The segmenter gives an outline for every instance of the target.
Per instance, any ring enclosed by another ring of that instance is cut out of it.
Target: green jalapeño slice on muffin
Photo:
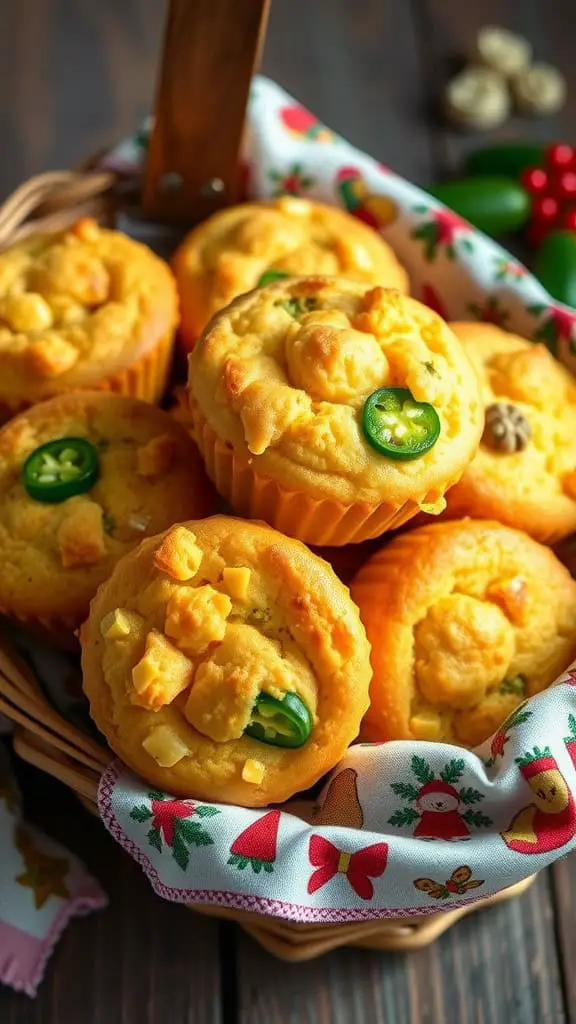
[[[363,412],[363,429],[369,443],[380,453],[394,459],[404,460],[418,458],[433,447],[439,437],[441,426],[437,412],[431,404],[426,402],[417,402],[412,394],[407,388],[387,387],[375,391],[366,401]]]
[[[281,700],[266,694],[261,694],[257,697],[248,726],[244,731],[245,735],[274,746],[297,748],[303,746],[310,736],[312,728],[312,716],[305,702],[294,693],[287,693]]]
[[[99,472],[98,454],[96,448],[84,438],[66,437],[46,443],[35,449],[25,462],[22,473],[25,489],[32,498],[38,501],[53,503],[59,503],[70,497],[89,491],[98,478]]]

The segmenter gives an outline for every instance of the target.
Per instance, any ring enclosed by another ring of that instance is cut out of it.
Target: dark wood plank
[[[554,928],[549,878],[543,874],[527,894],[515,901],[467,917],[429,948],[410,954],[382,954],[356,949],[339,950],[317,960],[295,966],[276,962],[251,941],[239,944],[240,1024],[336,1024],[386,1022],[397,1024],[443,1024],[450,1020],[463,1024],[559,1024],[565,1017],[554,939]]]
[[[90,153],[123,137],[135,128],[150,108],[164,13],[164,0],[49,0],[2,0],[0,7],[0,135],[2,139],[2,159],[0,167],[0,194],[4,194],[26,177],[43,170],[71,166]]]
[[[34,1001],[0,986],[0,1022],[6,1024],[118,1024],[221,1024],[221,978],[219,962],[219,923],[157,898],[137,865],[117,845],[98,820],[83,809],[75,797],[61,786],[35,769],[18,766],[29,817],[82,858],[106,889],[111,903],[106,910],[70,923],[51,958],[38,998]]]
[[[428,91],[427,113],[435,124],[434,149],[439,177],[461,174],[464,155],[472,149],[489,142],[509,139],[553,141],[573,139],[576,113],[576,71],[573,58],[573,38],[567,29],[573,8],[568,0],[555,0],[553,5],[536,0],[523,0],[517,3],[505,3],[500,0],[483,0],[482,4],[463,3],[459,0],[422,0],[412,5],[421,43],[421,61]],[[498,130],[488,133],[461,132],[451,129],[438,114],[438,100],[446,83],[470,52],[478,28],[488,24],[500,25],[522,34],[530,40],[534,49],[534,58],[552,63],[559,67],[568,80],[568,103],[556,117],[528,118],[516,114]]]
[[[563,979],[568,1021],[572,1024],[576,1021],[576,975],[573,968],[574,952],[576,945],[576,854],[557,862],[551,870],[557,935],[560,953],[560,967]]]
[[[417,40],[414,33],[410,4],[371,0],[353,3],[348,0],[276,0],[272,5],[262,70],[277,81],[332,128],[400,173],[422,184],[432,177],[428,126],[421,115],[425,84],[421,76]]]

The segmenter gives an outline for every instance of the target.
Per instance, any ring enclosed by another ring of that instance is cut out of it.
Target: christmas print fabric
[[[100,814],[111,833],[142,866],[158,894],[176,902],[220,905],[302,922],[342,922],[436,912],[488,896],[533,874],[576,846],[576,669],[566,673],[553,688],[517,707],[490,741],[473,753],[448,744],[399,742],[353,745],[315,800],[303,798],[279,808],[257,810],[178,799],[154,791],[115,761],[102,777],[99,795]]]
[[[339,922],[432,913],[488,896],[529,876],[572,849],[576,842],[576,673],[567,672],[555,687],[517,708],[494,737],[474,754],[446,744],[418,743],[356,744],[334,771],[316,800],[303,798],[285,807],[256,810],[184,800],[155,792],[116,762],[105,773],[99,791],[100,814],[111,832],[145,870],[158,893],[171,900],[246,909],[295,921]],[[423,192],[335,134],[273,82],[257,76],[252,87],[245,141],[244,166],[247,196],[263,198],[283,194],[304,196],[341,206],[385,236],[409,271],[413,293],[446,318],[486,320],[544,343],[575,372],[576,368],[576,312],[553,301],[533,276],[498,245]],[[107,156],[105,165],[132,177],[142,170],[150,125]]]
[[[107,899],[97,882],[89,876],[81,863],[61,847],[25,823],[21,817],[20,796],[6,752],[0,745],[0,981],[33,997],[43,976],[46,963],[61,933],[71,919],[106,906]]]

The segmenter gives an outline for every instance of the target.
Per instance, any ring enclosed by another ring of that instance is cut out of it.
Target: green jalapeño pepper
[[[268,285],[274,281],[289,277],[290,275],[286,272],[271,269],[271,270],[264,272],[259,279],[257,283],[258,288]]]
[[[98,454],[93,445],[84,438],[64,437],[47,443],[34,450],[24,464],[22,472],[24,486],[29,495],[36,500],[48,503],[59,503],[70,497],[88,491],[98,478],[99,472]]]
[[[371,394],[364,405],[362,421],[363,430],[368,441],[378,452],[395,460],[408,460],[420,457],[432,448],[437,441],[440,431],[440,422],[437,412],[430,403],[416,401],[409,389],[400,387],[384,387]]]
[[[244,734],[261,742],[274,746],[290,748],[298,748],[304,745],[309,738],[312,730],[312,717],[308,708],[301,698],[294,693],[288,692],[280,701],[265,693],[260,693],[256,700],[248,726],[244,729]]]

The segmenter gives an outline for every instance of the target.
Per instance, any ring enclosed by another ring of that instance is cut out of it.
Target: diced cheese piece
[[[157,710],[161,707],[172,702],[182,691],[192,684],[194,673],[194,665],[186,656],[169,642],[164,635],[153,629],[146,638],[145,654],[132,671],[133,690],[130,695],[130,699],[133,704],[153,710]]]
[[[439,715],[431,711],[429,712],[423,711],[411,717],[409,724],[412,733],[418,740],[440,741],[443,736],[442,721]]]
[[[169,470],[173,462],[176,453],[177,443],[175,438],[167,433],[154,438],[137,451],[137,466],[139,475],[146,477],[153,477],[161,475]]]
[[[41,331],[51,327],[53,323],[52,310],[42,295],[32,292],[26,292],[21,294],[12,294],[5,297],[0,307],[0,312],[2,316],[10,325],[13,331],[18,332]]]
[[[95,219],[88,217],[84,217],[75,222],[71,229],[74,235],[86,243],[94,243],[99,240],[101,232],[98,224]]]
[[[33,374],[42,378],[49,378],[61,375],[73,367],[79,358],[79,351],[75,346],[62,339],[54,332],[47,332],[32,343],[25,354],[26,365]]]
[[[242,771],[242,780],[248,783],[258,785],[262,782],[265,774],[265,766],[262,762],[249,758],[244,763]]]
[[[154,555],[153,560],[156,568],[165,573],[175,580],[184,581],[191,579],[199,569],[203,555],[201,548],[196,544],[196,537],[193,532],[182,526],[175,526],[164,538]]]
[[[106,639],[116,639],[120,640],[129,636],[135,631],[139,630],[143,621],[142,617],[136,612],[126,609],[118,608],[107,614],[102,620],[100,626],[101,635]]]
[[[167,725],[161,725],[154,729],[143,742],[143,747],[154,759],[160,767],[171,767],[190,754],[190,750],[184,741],[180,739],[176,732]]]
[[[251,574],[251,570],[247,567],[225,567],[223,571],[222,587],[232,599],[240,601],[245,601],[248,595],[248,590]]]
[[[176,640],[179,647],[193,655],[202,654],[211,643],[223,641],[226,630],[226,621],[232,609],[232,604],[229,596],[218,591],[209,584],[197,588],[185,587],[175,588],[167,604],[165,630],[166,634]]]
[[[70,500],[68,508],[57,533],[57,541],[63,568],[72,568],[97,564],[106,553],[105,536],[103,525],[103,515],[101,505],[83,497]]]

